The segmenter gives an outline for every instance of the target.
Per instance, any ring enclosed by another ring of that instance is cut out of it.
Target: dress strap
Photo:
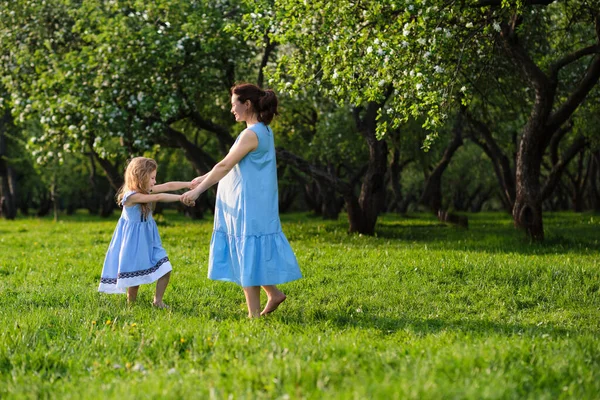
[[[121,205],[124,205],[128,198],[129,197],[137,192],[135,191],[127,191],[123,196],[121,203]]]

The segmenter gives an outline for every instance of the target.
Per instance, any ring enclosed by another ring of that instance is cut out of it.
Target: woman
[[[277,113],[277,97],[272,90],[263,90],[253,84],[240,84],[231,89],[231,111],[238,122],[246,122],[246,127],[238,137],[226,157],[207,174],[193,180],[193,184],[197,186],[182,196],[182,201],[187,204],[196,200],[199,195],[218,182],[213,235],[211,240],[208,278],[234,282],[243,287],[250,318],[265,315],[276,310],[287,297],[275,285],[302,278],[296,258],[281,228],[278,210],[278,194],[274,137],[269,124]],[[268,300],[263,310],[260,310],[260,286],[266,292]]]

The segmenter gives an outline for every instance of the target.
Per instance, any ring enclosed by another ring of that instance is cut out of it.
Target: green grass
[[[159,220],[159,231],[175,270],[164,300],[173,307],[167,311],[151,308],[153,285],[141,287],[138,305],[127,307],[124,296],[96,293],[103,260],[117,217],[105,220],[80,214],[55,223],[47,219],[0,220],[0,399],[54,398],[59,399],[104,398],[364,399],[515,398],[549,399],[564,398],[591,399],[600,398],[600,215],[563,213],[545,215],[546,243],[531,243],[513,229],[509,216],[502,214],[471,214],[469,230],[443,226],[428,215],[382,216],[375,237],[346,234],[347,220],[327,222],[302,214],[282,216],[284,229],[300,263],[305,278],[281,286],[289,298],[274,315],[258,320],[247,320],[243,291],[235,285],[206,279],[208,251],[212,221],[190,221],[171,212]]]

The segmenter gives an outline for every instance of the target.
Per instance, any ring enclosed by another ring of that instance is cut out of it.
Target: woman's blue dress
[[[105,259],[98,291],[106,293],[125,293],[127,287],[135,286],[153,282],[172,270],[172,266],[162,245],[156,224],[151,213],[144,219],[140,203],[130,206],[123,206],[123,211],[113,234]],[[131,191],[124,194],[122,204],[135,192]]]
[[[282,284],[302,277],[298,263],[289,243],[281,228],[278,209],[278,189],[274,140],[272,129],[262,123],[258,123],[249,127],[258,137],[258,147],[247,155],[219,182],[215,207],[214,228],[211,240],[208,277],[213,280],[232,281],[243,287]]]

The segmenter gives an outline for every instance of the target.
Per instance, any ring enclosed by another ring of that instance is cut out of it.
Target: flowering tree
[[[205,144],[209,149],[223,147],[230,143],[228,111],[229,107],[228,90],[237,78],[245,76],[236,72],[238,62],[255,65],[253,48],[242,39],[227,32],[224,28],[242,17],[243,9],[234,1],[173,1],[161,0],[152,2],[83,0],[79,1],[44,0],[3,1],[3,9],[8,11],[0,16],[3,82],[10,94],[9,101],[17,123],[35,119],[43,129],[43,134],[32,138],[29,144],[39,163],[50,163],[54,157],[60,162],[65,152],[78,151],[91,152],[106,172],[114,187],[120,186],[121,174],[115,163],[131,154],[140,152],[156,144],[181,147],[199,172],[211,168],[215,160],[197,142],[188,138],[192,134],[202,133],[206,137]]]
[[[427,147],[457,100],[466,105],[477,95],[474,84],[482,77],[494,76],[498,60],[508,61],[514,73],[520,73],[520,87],[529,107],[518,135],[515,192],[512,209],[515,225],[525,229],[533,239],[543,239],[543,229],[541,207],[543,190],[540,184],[540,168],[542,157],[553,137],[559,137],[567,122],[598,80],[600,73],[598,3],[584,0],[561,2],[550,0],[481,0],[440,2],[428,0],[382,1],[354,1],[342,2],[286,0],[276,3],[278,22],[275,34],[279,41],[294,45],[283,57],[275,78],[292,93],[309,85],[331,96],[355,106],[365,118],[361,128],[371,150],[371,172],[361,194],[362,201],[377,192],[383,166],[377,167],[377,160],[386,157],[385,144],[375,139],[411,118],[424,118],[424,127],[432,132],[424,142]]]

